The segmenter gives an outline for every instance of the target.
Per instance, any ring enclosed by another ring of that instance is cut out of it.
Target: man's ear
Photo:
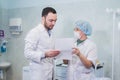
[[[45,17],[42,17],[42,21],[45,21]]]
[[[42,19],[42,24],[44,24],[46,18],[43,16]]]

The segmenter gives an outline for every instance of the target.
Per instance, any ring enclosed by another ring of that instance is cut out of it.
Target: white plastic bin
[[[30,80],[30,75],[29,70],[29,66],[25,66],[24,68],[23,66],[23,79],[21,80]]]
[[[95,78],[95,80],[111,80],[111,79],[107,77],[102,77],[104,78]]]
[[[67,75],[67,66],[63,65],[59,65],[61,66],[56,66],[55,71],[55,80],[66,80],[67,76],[66,73]]]

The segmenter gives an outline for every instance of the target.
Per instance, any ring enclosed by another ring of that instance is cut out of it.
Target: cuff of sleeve
[[[44,59],[45,57],[45,52],[43,52],[41,56],[41,59]]]

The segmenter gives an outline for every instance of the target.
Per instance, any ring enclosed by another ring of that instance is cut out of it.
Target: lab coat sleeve
[[[25,57],[29,60],[31,60],[38,63],[42,60],[45,56],[44,52],[40,51],[36,51],[35,48],[36,47],[35,44],[28,41],[25,41],[25,49],[24,54],[25,52]]]
[[[93,65],[97,64],[96,63],[97,57],[97,50],[95,46],[94,48],[89,51],[87,59],[91,61],[92,61]]]
[[[38,34],[40,34],[37,30],[33,30],[30,32],[29,33],[26,37],[25,40],[25,45],[24,54],[27,59],[32,61],[40,63],[41,59],[43,59],[45,57],[45,53],[42,51],[37,49],[38,42],[39,38],[40,35]]]

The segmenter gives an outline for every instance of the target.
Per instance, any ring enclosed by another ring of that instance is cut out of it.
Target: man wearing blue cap
[[[69,63],[68,78],[67,80],[93,80],[95,76],[94,77],[93,71],[93,67],[91,66],[95,65],[97,58],[97,51],[95,43],[94,43],[87,37],[91,35],[92,31],[91,25],[86,21],[82,21],[80,20],[76,22],[75,25],[74,31],[75,43],[73,50],[73,55],[72,59]]]

